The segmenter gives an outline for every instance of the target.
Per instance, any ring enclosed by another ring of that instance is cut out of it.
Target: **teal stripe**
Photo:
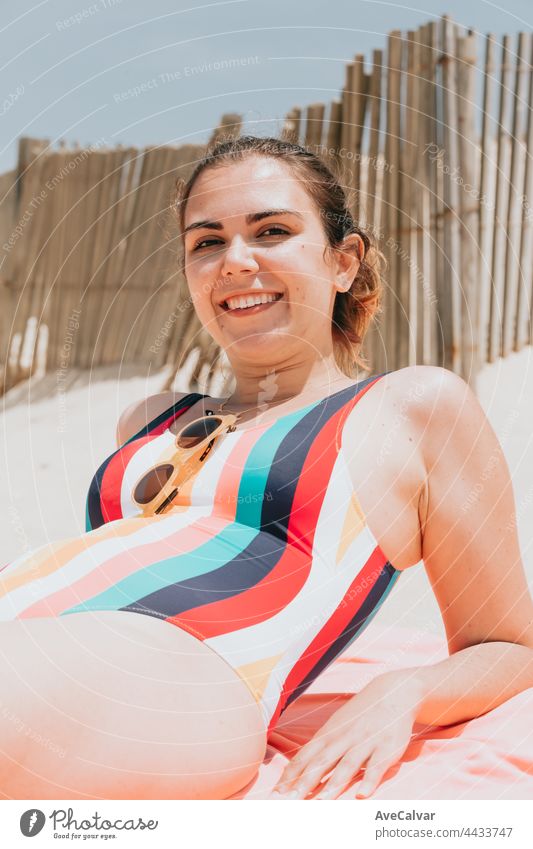
[[[318,401],[301,410],[283,417],[266,431],[253,447],[243,469],[237,500],[236,521],[259,530],[261,526],[261,515],[266,486],[274,458],[283,440],[292,428],[320,402]],[[248,493],[262,494],[262,498],[258,498],[255,502],[246,502],[245,498]]]
[[[89,500],[87,496],[86,500],[85,521],[85,526],[86,532],[89,532],[93,530],[91,525],[89,513]]]
[[[131,604],[151,593],[178,582],[194,578],[212,571],[221,567],[247,547],[257,535],[257,530],[250,528],[232,524],[214,538],[190,552],[154,562],[147,567],[141,568],[101,593],[75,606],[63,611],[64,614],[94,610],[117,610],[126,605]]]

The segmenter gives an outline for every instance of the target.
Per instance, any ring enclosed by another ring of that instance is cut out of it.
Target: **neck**
[[[282,367],[258,370],[255,374],[235,372],[236,386],[231,396],[232,410],[240,407],[263,406],[278,403],[305,394],[310,394],[320,389],[326,390],[330,384],[335,388],[340,385],[341,381],[350,382],[350,378],[339,370],[333,359],[316,361],[313,365]]]

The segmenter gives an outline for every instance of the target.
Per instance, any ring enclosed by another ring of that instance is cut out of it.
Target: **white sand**
[[[97,369],[90,373],[69,371],[69,387],[59,383],[55,374],[14,387],[0,402],[3,427],[0,502],[0,566],[13,560],[21,554],[44,543],[84,533],[86,492],[94,471],[115,448],[115,427],[120,414],[128,404],[160,390],[166,377],[165,371],[145,377],[132,367]],[[533,348],[528,348],[484,369],[479,382],[478,395],[487,415],[500,439],[512,474],[522,552],[530,586],[533,591]],[[444,634],[439,610],[423,566],[419,564],[403,574],[369,629],[395,622],[404,626],[417,625],[418,629]],[[176,381],[175,390],[187,388]]]

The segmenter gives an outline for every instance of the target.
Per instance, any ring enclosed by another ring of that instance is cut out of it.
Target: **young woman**
[[[87,502],[87,534],[26,553],[1,571],[1,792],[9,798],[227,798],[250,782],[262,761],[268,733],[286,707],[352,642],[375,614],[404,570],[423,559],[442,613],[449,645],[450,658],[436,665],[380,675],[340,709],[290,763],[280,783],[301,799],[321,785],[321,798],[335,798],[361,768],[367,768],[361,795],[369,795],[406,749],[415,720],[430,724],[450,724],[482,714],[533,684],[533,606],[524,575],[513,516],[513,492],[503,453],[476,399],[462,379],[438,367],[414,367],[361,379],[357,374],[360,344],[380,300],[380,255],[370,239],[352,220],[341,185],[317,158],[300,147],[272,139],[244,137],[212,149],[181,188],[177,205],[190,297],[202,324],[230,358],[236,389],[226,401],[197,393],[162,393],[129,407],[118,422],[118,451],[105,460],[92,481]]]

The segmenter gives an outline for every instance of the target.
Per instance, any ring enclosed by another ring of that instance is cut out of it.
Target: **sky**
[[[23,136],[97,146],[206,143],[224,112],[242,113],[245,131],[262,135],[278,133],[290,108],[338,98],[344,84],[346,63],[360,52],[370,61],[373,48],[384,48],[387,33],[394,29],[408,30],[447,14],[466,28],[498,35],[532,30],[533,4],[530,0],[508,0],[506,8],[487,0],[420,0],[411,4],[381,0],[229,0],[151,0],[18,0],[17,4],[4,1],[0,29],[0,63],[2,67],[2,93],[0,103],[0,174],[16,166],[18,138]]]

